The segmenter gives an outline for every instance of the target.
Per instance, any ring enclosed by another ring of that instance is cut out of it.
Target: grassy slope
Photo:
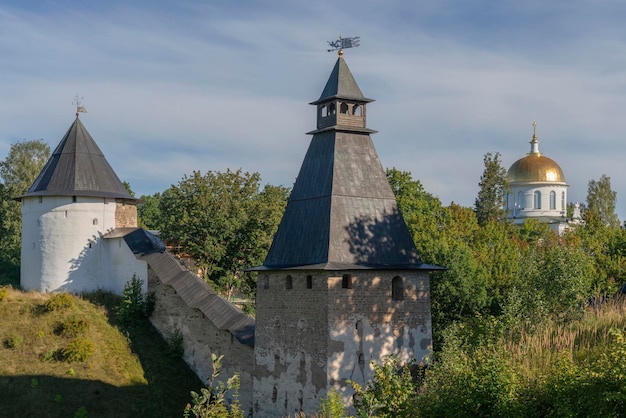
[[[36,416],[41,417],[74,417],[81,407],[85,408],[89,417],[170,417],[181,416],[185,405],[190,399],[190,390],[198,391],[202,384],[181,359],[166,356],[167,345],[149,322],[145,321],[140,326],[124,330],[110,313],[116,301],[114,297],[103,295],[94,295],[84,299],[75,296],[75,306],[64,312],[46,312],[41,308],[50,295],[9,290],[8,299],[0,300],[0,417]],[[87,320],[90,325],[84,336],[94,343],[94,354],[85,362],[69,362],[51,359],[55,353],[67,346],[70,338],[54,333],[58,323],[69,318],[81,318]],[[12,337],[24,339],[19,347],[8,348],[4,341]]]

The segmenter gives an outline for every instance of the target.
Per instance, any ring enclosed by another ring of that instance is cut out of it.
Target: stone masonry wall
[[[156,301],[155,309],[150,319],[159,332],[166,337],[177,331],[182,334],[184,351],[183,359],[205,384],[212,371],[212,365],[211,354],[224,355],[222,362],[222,374],[219,379],[225,380],[237,373],[240,377],[240,383],[239,400],[244,411],[252,410],[252,391],[253,347],[242,344],[227,330],[220,330],[198,309],[189,307],[179,296],[172,287],[163,283],[153,269],[149,268],[148,292],[154,293]]]
[[[115,228],[136,227],[137,225],[137,209],[136,205],[118,202],[116,202],[115,219]]]

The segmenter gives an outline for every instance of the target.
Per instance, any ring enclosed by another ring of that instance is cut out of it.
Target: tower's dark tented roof
[[[135,200],[128,192],[79,118],[77,117],[66,133],[37,178],[25,196],[84,196],[117,198]]]
[[[398,209],[396,201],[369,134],[358,129],[350,130],[344,127],[340,130],[335,128],[315,133],[303,162],[283,217],[270,249],[263,265],[253,270],[306,269],[339,270],[359,269],[414,269],[433,270],[441,267],[422,264],[410,233]],[[365,102],[372,100],[365,99],[341,56],[337,62],[318,102],[324,101],[333,96],[358,100]]]
[[[323,91],[319,99],[311,104],[318,104],[334,98],[348,99],[366,103],[374,101],[372,99],[366,98],[363,95],[360,89],[346,63],[342,56],[339,56]]]

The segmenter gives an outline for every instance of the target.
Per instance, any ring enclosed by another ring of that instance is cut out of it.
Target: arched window
[[[288,275],[287,274],[285,281],[285,287],[287,290],[291,290],[293,287],[293,281],[292,276]]]
[[[524,209],[525,205],[524,193],[521,191],[518,192],[517,204],[519,209]]]
[[[352,110],[353,115],[358,116],[362,116],[362,108],[360,105],[356,104],[353,107],[353,112]]]
[[[352,289],[352,276],[349,274],[344,274],[342,277],[342,288],[347,289]]]
[[[340,113],[343,114],[349,114],[349,108],[347,103],[343,102],[342,102],[340,106]]]
[[[326,110],[327,114],[327,116],[334,115],[336,112],[336,108],[334,103],[332,103],[328,105]]]
[[[403,280],[401,277],[397,276],[392,279],[392,299],[396,301],[400,301],[404,300],[404,287]]]
[[[536,191],[534,194],[534,209],[541,209],[541,195],[540,191]]]
[[[561,209],[562,211],[565,210],[565,192],[563,191],[561,195]]]
[[[306,283],[307,289],[312,289],[313,287],[313,279],[311,275],[307,275],[306,279]]]
[[[551,210],[555,210],[556,208],[556,195],[555,191],[551,191],[550,194],[550,208]]]

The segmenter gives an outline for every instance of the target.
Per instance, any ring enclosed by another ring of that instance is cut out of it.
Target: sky
[[[12,142],[42,138],[54,149],[75,118],[75,96],[89,112],[80,118],[122,181],[128,181],[138,196],[161,192],[193,172],[238,170],[261,173],[262,183],[292,187],[311,139],[306,133],[316,128],[316,110],[308,104],[319,97],[337,58],[336,52],[327,52],[328,42],[342,37],[360,36],[360,46],[345,51],[345,59],[364,95],[377,101],[368,105],[368,127],[379,132],[372,137],[383,166],[408,171],[445,205],[451,202],[472,207],[478,191],[485,153],[499,153],[505,169],[529,152],[535,120],[540,151],[560,164],[569,185],[568,202],[585,202],[589,180],[608,175],[617,194],[617,214],[626,220],[626,170],[624,144],[626,130],[626,2],[619,0],[453,0],[239,1],[219,0],[53,1],[3,0],[0,4],[0,160],[5,158]]]

